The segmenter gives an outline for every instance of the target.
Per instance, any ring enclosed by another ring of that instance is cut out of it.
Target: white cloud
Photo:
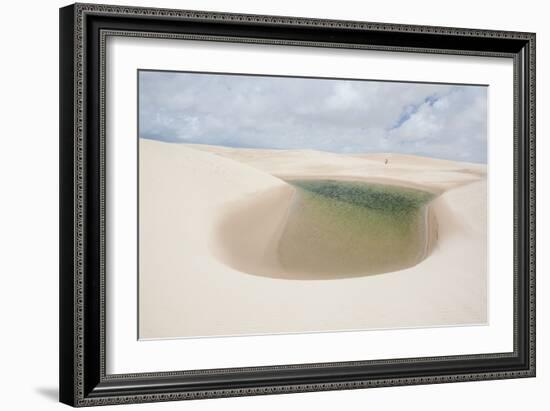
[[[140,136],[167,141],[215,144],[243,147],[306,148],[339,152],[401,152],[481,162],[486,161],[486,88],[477,86],[458,86],[412,83],[289,78],[257,76],[223,75],[141,71],[140,76]]]
[[[434,101],[427,101],[421,104],[418,108],[401,126],[390,131],[387,138],[403,145],[412,145],[421,153],[428,153],[437,157],[449,157],[463,160],[480,161],[486,161],[487,150],[486,143],[486,88],[456,87],[446,94]]]

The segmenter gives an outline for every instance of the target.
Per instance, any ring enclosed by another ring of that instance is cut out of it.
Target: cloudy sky
[[[290,149],[312,149],[343,153],[397,152],[464,161],[485,163],[487,158],[487,88],[483,86],[466,86],[431,84],[257,76],[139,71],[139,137],[172,142],[209,144],[236,147]]]

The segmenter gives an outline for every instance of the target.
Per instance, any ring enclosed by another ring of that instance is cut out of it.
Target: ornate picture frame
[[[60,387],[60,401],[73,406],[85,406],[347,389],[529,377],[535,377],[535,34],[531,33],[269,16],[84,4],[76,4],[60,9]],[[137,373],[109,374],[106,368],[107,344],[106,261],[109,257],[106,236],[109,218],[106,214],[106,159],[109,155],[107,147],[105,93],[109,85],[106,68],[106,40],[111,37],[170,39],[327,48],[509,59],[513,65],[513,177],[514,200],[513,231],[513,350],[509,352],[479,353],[460,355],[365,360],[361,358],[349,361],[224,368],[192,369]]]

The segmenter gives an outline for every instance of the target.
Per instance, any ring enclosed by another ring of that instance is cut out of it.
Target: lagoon
[[[428,204],[436,195],[422,190],[363,182],[322,179],[324,180],[286,180],[297,189],[286,224],[279,241],[278,250],[280,264],[286,273],[294,273],[300,278],[322,279],[350,277],[377,274],[399,270],[416,265],[428,255],[431,248],[430,223]]]

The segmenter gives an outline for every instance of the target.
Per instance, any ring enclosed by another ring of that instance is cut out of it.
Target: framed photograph
[[[535,34],[531,33],[82,4],[60,9],[60,400],[66,404],[82,406],[529,377],[535,376]]]

